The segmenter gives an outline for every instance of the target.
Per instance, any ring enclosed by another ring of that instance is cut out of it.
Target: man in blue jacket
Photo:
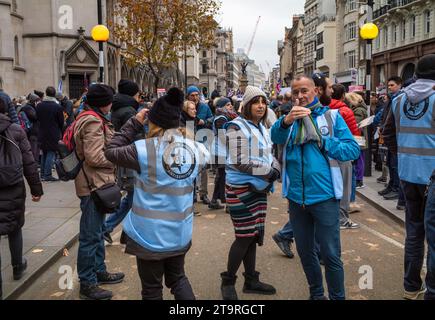
[[[321,269],[319,260],[315,247],[315,235],[320,244],[320,251],[325,264],[327,282],[329,293],[329,298],[334,300],[345,299],[344,276],[343,264],[340,257],[341,251],[339,213],[339,202],[343,193],[343,183],[338,161],[350,161],[358,158],[360,149],[344,120],[338,112],[322,105],[317,98],[318,90],[310,77],[302,75],[295,78],[292,83],[292,98],[294,106],[290,113],[275,123],[271,130],[273,143],[284,144],[283,165],[283,194],[289,200],[290,216],[294,230],[294,234],[298,252],[310,287],[310,298],[314,300],[321,300],[325,299]]]
[[[197,131],[204,129],[211,126],[213,122],[213,115],[208,105],[204,103],[200,102],[200,90],[194,86],[190,86],[187,91],[187,99],[195,103],[197,111],[197,117],[199,120],[198,124]],[[203,170],[200,177],[201,182],[199,192],[201,201],[208,206],[210,203],[208,196],[208,170]],[[212,142],[203,141],[209,144]]]

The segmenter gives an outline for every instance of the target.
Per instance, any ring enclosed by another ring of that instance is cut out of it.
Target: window
[[[398,25],[394,24],[392,26],[392,31],[393,43],[396,43],[397,41],[397,26]]]
[[[351,22],[345,26],[346,40],[347,41],[348,41],[352,40],[356,38],[356,24],[355,22]]]
[[[357,9],[357,1],[355,0],[347,0],[345,6],[345,12],[346,14],[349,13],[349,12]]]
[[[317,60],[321,60],[324,59],[324,48],[319,48],[321,49],[317,49],[317,54],[316,52],[317,58]]]
[[[387,47],[388,45],[388,27],[386,27],[383,29],[384,39],[384,46]]]
[[[414,16],[413,15],[410,19],[410,34],[411,38],[414,38],[416,35],[416,17]]]
[[[347,58],[348,68],[355,68],[356,64],[356,53],[353,49],[353,51],[349,51],[347,54]],[[346,54],[345,55],[346,57]]]
[[[18,66],[20,65],[19,54],[19,43],[18,38],[19,37],[15,36],[14,41],[15,60],[15,65]]]
[[[424,12],[425,29],[424,29],[426,34],[430,33],[431,31],[431,11],[428,10]]]
[[[402,40],[403,42],[406,38],[406,22],[404,19],[401,24],[402,26],[401,25],[402,31]]]
[[[318,34],[317,37],[317,45],[320,45],[324,43],[323,40],[323,32],[322,32]]]
[[[203,51],[203,58],[206,58],[207,56],[207,51]]]
[[[16,0],[12,0],[11,7],[12,12],[17,13],[17,2]]]
[[[205,74],[207,73],[207,64],[202,64],[202,73]]]

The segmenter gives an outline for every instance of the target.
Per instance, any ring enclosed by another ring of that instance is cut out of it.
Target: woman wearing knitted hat
[[[276,289],[272,286],[259,281],[259,274],[255,267],[257,244],[262,247],[264,239],[264,230],[267,207],[267,193],[273,188],[273,182],[280,178],[280,171],[278,161],[273,158],[271,150],[272,145],[268,131],[263,124],[267,114],[266,94],[257,88],[248,85],[243,100],[243,108],[241,116],[227,124],[227,137],[229,145],[226,168],[226,197],[234,227],[236,238],[229,252],[227,271],[221,274],[222,279],[221,292],[224,300],[238,300],[237,293],[235,289],[236,275],[243,260],[245,271],[244,275],[245,281],[243,292],[247,293],[271,295],[276,294]]]
[[[195,300],[195,296],[184,270],[185,257],[191,246],[193,223],[193,187],[194,181],[206,164],[209,157],[206,148],[183,136],[185,130],[180,128],[180,117],[183,105],[183,92],[176,88],[171,88],[166,95],[158,100],[150,111],[148,117],[150,130],[147,138],[134,142],[137,135],[143,131],[143,127],[148,111],[143,109],[135,118],[130,119],[113,139],[105,153],[108,159],[117,165],[137,171],[132,210],[128,214],[124,221],[122,242],[126,244],[126,253],[136,256],[139,274],[142,284],[142,299],[147,300],[163,300],[162,281],[164,275],[166,285],[177,300]]]

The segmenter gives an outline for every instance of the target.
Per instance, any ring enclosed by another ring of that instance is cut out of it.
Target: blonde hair
[[[189,105],[192,104],[196,109],[196,106],[194,102],[187,100],[184,103],[183,107],[183,111],[187,113],[188,111]]]
[[[346,100],[351,106],[356,107],[357,107],[364,104],[364,100],[363,99],[359,94],[353,92],[351,93],[346,93],[345,98]]]

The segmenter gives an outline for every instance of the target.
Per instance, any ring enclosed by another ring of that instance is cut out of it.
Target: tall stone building
[[[57,87],[62,86],[63,92],[72,98],[80,97],[86,79],[90,83],[97,80],[99,75],[99,67],[98,46],[90,37],[91,30],[97,23],[97,2],[84,0],[2,0],[0,4],[0,84],[11,96],[25,95],[35,89],[41,90],[50,85]],[[153,79],[150,73],[144,67],[130,68],[122,60],[119,46],[111,39],[105,46],[105,82],[115,87],[121,77],[136,81],[144,92],[153,92]],[[107,25],[108,19],[113,20],[114,0],[103,0],[103,22]],[[178,82],[180,78],[179,71],[175,67],[173,71],[169,71],[163,86],[169,86]]]
[[[316,69],[321,72],[330,77],[336,72],[336,20],[335,16],[327,15],[323,15],[319,17],[318,24],[316,31]]]
[[[414,74],[418,59],[427,54],[431,53],[435,53],[435,0],[394,0],[390,1],[382,0],[375,1],[374,21],[378,26],[380,30],[380,35],[374,43],[373,50],[373,63],[374,85],[385,83],[388,78],[392,76],[398,75],[405,79],[411,78]]]

